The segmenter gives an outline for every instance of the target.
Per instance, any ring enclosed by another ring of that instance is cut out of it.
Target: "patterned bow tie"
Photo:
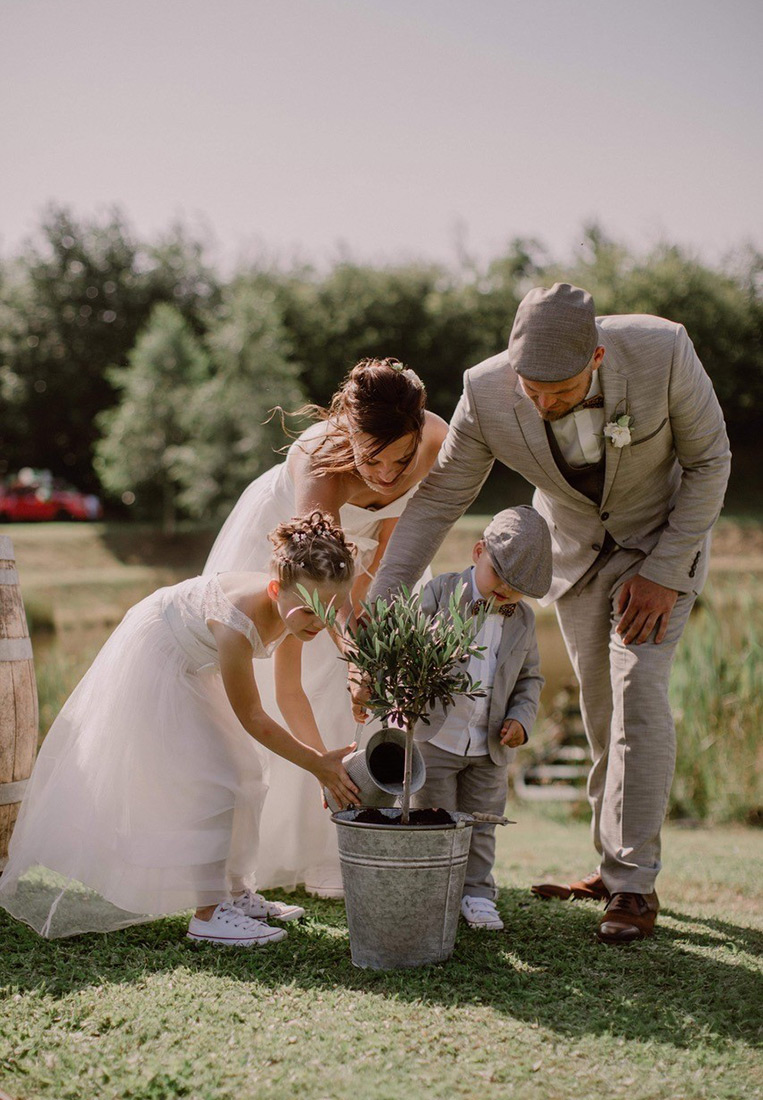
[[[587,409],[599,409],[604,407],[604,398],[602,394],[599,394],[586,399],[574,407],[573,411],[581,411]]]
[[[500,614],[506,617],[511,617],[515,612],[517,605],[516,603],[503,603],[505,604],[493,605],[492,612]],[[471,613],[476,614],[487,606],[488,601],[483,599],[479,599],[474,601],[471,608]]]

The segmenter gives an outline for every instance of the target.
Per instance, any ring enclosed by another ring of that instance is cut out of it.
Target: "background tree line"
[[[341,260],[324,270],[304,264],[254,263],[223,281],[206,259],[204,245],[179,226],[154,243],[139,242],[118,212],[101,220],[77,219],[65,208],[50,208],[35,239],[16,255],[0,262],[0,476],[24,466],[45,467],[83,488],[129,502],[136,515],[159,517],[170,527],[177,513],[214,521],[254,476],[269,465],[285,439],[278,420],[265,421],[273,405],[294,410],[307,400],[325,403],[355,360],[368,355],[396,355],[417,370],[426,381],[430,407],[448,419],[460,394],[462,370],[505,347],[516,307],[530,286],[566,279],[592,291],[599,313],[651,312],[685,324],[719,395],[737,452],[753,457],[740,465],[746,483],[759,466],[754,451],[763,405],[763,255],[751,249],[714,268],[669,243],[639,255],[606,236],[597,224],[585,228],[583,257],[568,265],[555,259],[535,240],[514,240],[503,255],[484,265],[464,258],[455,266],[412,262],[381,267]]]

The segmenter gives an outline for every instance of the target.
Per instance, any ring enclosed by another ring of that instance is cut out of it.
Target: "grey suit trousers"
[[[656,645],[653,636],[640,645],[625,645],[615,629],[620,617],[617,607],[622,584],[640,569],[645,554],[616,547],[609,555],[603,555],[574,586],[555,603],[564,640],[580,684],[582,716],[593,759],[588,785],[594,844],[601,857],[601,873],[608,890],[651,894],[660,868],[660,834],[674,771],[676,745],[675,730],[668,700],[669,677],[676,648],[696,597],[693,593],[679,593],[664,640]]]
[[[496,765],[487,754],[478,756],[462,756],[448,752],[429,742],[419,742],[417,746],[422,754],[426,767],[426,783],[411,799],[416,808],[438,807],[447,810],[468,813],[476,811],[502,815],[506,804],[508,784],[508,764]],[[473,826],[463,891],[463,896],[478,896],[494,899],[498,893],[492,873],[495,857],[495,824],[480,823]]]

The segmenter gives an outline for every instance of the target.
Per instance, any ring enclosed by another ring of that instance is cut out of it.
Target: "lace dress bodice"
[[[163,590],[161,607],[163,615],[171,629],[176,641],[196,669],[217,664],[219,659],[215,638],[208,626],[210,621],[218,622],[243,634],[251,644],[254,658],[269,658],[285,636],[285,632],[267,646],[263,643],[253,621],[231,603],[220,585],[219,574],[195,577]]]

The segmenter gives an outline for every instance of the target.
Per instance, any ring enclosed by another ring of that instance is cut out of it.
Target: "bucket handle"
[[[515,824],[518,823],[503,816],[488,813],[476,812],[470,812],[470,816],[476,821],[504,826],[510,824]]]

